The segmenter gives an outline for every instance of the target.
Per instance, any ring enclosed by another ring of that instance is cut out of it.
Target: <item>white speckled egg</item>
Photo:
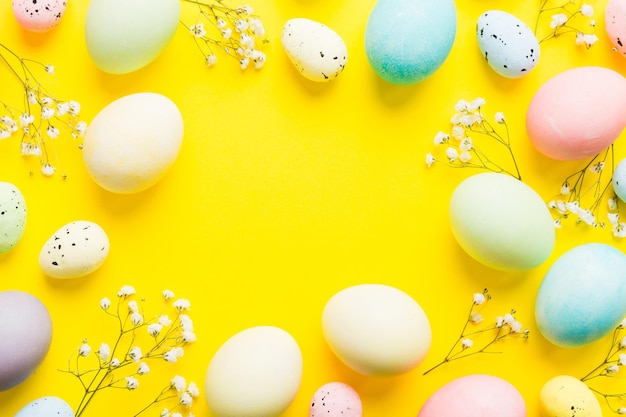
[[[542,417],[602,417],[602,410],[597,398],[587,385],[580,380],[574,377],[566,375],[561,375],[553,378],[546,382],[541,389],[540,394],[539,410]]]
[[[553,220],[548,208],[540,196],[531,188],[521,181],[509,175],[489,172],[472,175],[459,184],[452,194],[450,205],[450,221],[453,234],[459,244],[472,258],[491,268],[508,271],[522,271],[529,270],[542,264],[550,255],[554,247],[556,237]]]
[[[184,130],[182,115],[175,103],[165,96],[154,93],[139,93],[126,96],[112,102],[99,112],[92,121],[86,133],[83,144],[83,156],[88,172],[95,182],[103,188],[114,193],[127,194],[143,191],[157,183],[166,173],[175,161],[181,148]]]
[[[78,220],[65,225],[55,232],[44,244],[39,256],[39,263],[42,270],[46,275],[54,278],[67,279],[82,277],[96,271],[103,263],[109,254],[109,240],[103,229],[98,225],[90,221]]]
[[[615,48],[622,56],[626,57],[626,1],[622,0],[609,0],[609,1],[605,9],[605,30],[608,36]]]
[[[598,340],[612,331],[626,315],[626,256],[619,250],[607,244],[591,243],[575,247],[562,255],[555,261],[545,275],[538,291],[535,303],[535,318],[541,334],[549,341],[559,346],[568,347],[583,346]]]
[[[26,225],[27,213],[25,201],[23,196],[19,189],[13,184],[6,182],[0,182],[0,254],[6,253],[12,250],[22,238]]]
[[[74,413],[72,409],[65,401],[60,398],[52,396],[47,396],[35,400],[23,407],[14,417],[74,417]]]
[[[12,290],[0,292],[0,391],[11,389],[26,380],[35,370],[44,359],[51,345],[52,333],[52,324],[49,312],[39,299],[27,292]]]
[[[155,60],[167,46],[173,37],[178,26],[180,14],[180,0],[90,0],[85,25],[85,39],[88,52],[96,66],[103,71],[112,74],[125,74],[141,69]]]
[[[626,202],[626,159],[623,159],[616,167],[613,174],[612,183],[613,189],[618,198],[624,202]]]
[[[333,30],[324,24],[305,18],[295,18],[287,21],[283,28],[281,39],[283,48],[293,64],[302,75],[308,79],[319,82],[325,82],[335,78],[344,70],[347,60],[348,53],[346,45],[342,38]]]
[[[525,75],[535,67],[540,57],[540,50],[538,41],[532,30],[523,22],[512,14],[498,10],[490,10],[480,16],[477,23],[477,34],[478,45],[483,56],[489,65],[496,73],[509,78],[517,78]]]
[[[325,305],[322,319],[323,333],[331,349],[341,361],[354,370],[365,375],[376,376],[384,376],[400,374],[411,370],[422,362],[430,348],[432,337],[429,320],[420,305],[406,293],[394,287],[378,284],[364,284],[349,287],[336,293]]]
[[[57,25],[65,13],[67,4],[67,0],[12,0],[12,6],[13,14],[20,26],[26,30],[33,32],[45,32],[51,29]]]
[[[205,388],[206,402],[216,417],[276,417],[284,412],[294,399],[299,389],[302,375],[302,357],[300,349],[294,338],[284,330],[273,326],[257,326],[241,331],[230,338],[220,347],[211,360],[206,373]]]
[[[362,404],[358,393],[350,386],[341,382],[331,382],[324,385],[317,390],[312,398],[309,410],[309,417],[362,417]]]

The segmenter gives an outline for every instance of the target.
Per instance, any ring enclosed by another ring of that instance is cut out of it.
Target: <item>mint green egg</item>
[[[156,59],[170,42],[178,26],[180,14],[180,0],[91,0],[87,12],[85,27],[85,39],[88,52],[96,66],[105,72],[113,74],[125,74],[141,69]]]
[[[0,182],[0,254],[4,254],[10,252],[18,243],[22,238],[25,228],[27,214],[25,200],[20,190],[13,184],[6,182]]]
[[[555,228],[550,212],[543,200],[531,187],[509,175],[489,172],[471,176],[458,185],[452,195],[450,203],[450,221],[453,234],[459,244],[472,258],[489,267],[505,271],[527,271],[542,264],[551,254],[555,243]]]

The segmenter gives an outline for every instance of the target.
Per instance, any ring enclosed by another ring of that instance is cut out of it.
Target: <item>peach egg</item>
[[[626,1],[622,0],[610,0],[607,5],[605,11],[605,29],[608,36],[616,49],[622,56],[626,57]]]
[[[65,13],[67,5],[67,0],[13,0],[12,5],[13,13],[19,25],[27,31],[36,32],[44,32],[48,31],[57,25]]]

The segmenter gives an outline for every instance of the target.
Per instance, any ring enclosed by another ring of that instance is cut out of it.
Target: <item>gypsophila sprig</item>
[[[68,134],[75,139],[83,138],[88,124],[80,120],[80,103],[74,100],[62,100],[49,93],[38,80],[35,74],[40,71],[49,75],[54,75],[54,66],[22,57],[5,45],[0,43],[0,57],[9,73],[9,78],[17,81],[23,93],[21,104],[15,104],[0,98],[0,140],[6,139],[16,136],[20,137],[20,154],[26,158],[36,158],[39,163],[41,173],[46,176],[52,176],[57,169],[53,151],[49,145],[51,140],[55,140],[63,135]]]
[[[432,152],[427,154],[425,161],[428,167],[439,162],[454,168],[473,168],[486,170],[499,173],[505,173],[521,180],[521,175],[511,147],[508,128],[503,112],[494,113],[494,124],[502,126],[503,133],[498,132],[492,123],[483,116],[482,109],[486,103],[483,98],[477,98],[469,102],[461,99],[455,106],[455,112],[451,119],[451,131],[447,133],[441,131],[436,134],[433,141],[436,149],[443,150],[445,156],[441,157],[435,156]],[[512,160],[509,169],[488,157],[486,142],[505,147]]]
[[[516,311],[514,310],[501,316],[497,316],[493,321],[485,325],[483,316],[481,313],[492,297],[486,288],[482,292],[473,294],[473,298],[467,318],[458,338],[442,361],[424,372],[425,375],[433,371],[441,366],[450,362],[456,360],[483,353],[500,353],[490,349],[493,345],[506,339],[517,338],[527,339],[529,336],[529,331],[523,328],[522,324],[515,318]]]
[[[77,378],[83,391],[82,397],[75,411],[75,417],[82,416],[96,394],[107,388],[133,391],[141,389],[142,380],[150,374],[152,366],[157,366],[161,363],[175,363],[184,356],[185,347],[196,340],[193,323],[188,313],[191,308],[190,301],[182,298],[174,300],[174,293],[168,290],[162,292],[163,306],[158,315],[147,315],[145,308],[146,299],[137,298],[135,288],[131,286],[123,286],[117,293],[117,303],[112,302],[108,297],[102,298],[99,303],[100,309],[115,321],[119,331],[117,337],[111,341],[99,341],[93,346],[85,339],[69,359],[67,369],[63,370]],[[176,376],[168,382],[153,400],[142,409],[128,412],[128,416],[137,416],[159,404],[167,403],[170,407],[168,412],[179,409],[187,410],[193,405],[193,399],[198,397],[199,391],[194,382],[187,384],[183,376]]]
[[[626,388],[623,383],[623,367],[626,366],[626,317],[614,330],[609,348],[602,362],[583,377],[581,379],[595,394],[603,398],[610,409],[617,414],[626,414]],[[614,393],[607,393],[593,382],[600,379],[609,379],[616,384],[623,386]]]
[[[561,35],[575,33],[575,45],[582,45],[589,49],[598,41],[598,37],[594,34],[596,24],[593,18],[594,12],[593,6],[582,1],[576,0],[541,0],[540,9],[538,13],[535,25],[535,33],[540,43],[561,36]]]
[[[218,51],[238,61],[241,71],[251,67],[258,69],[262,68],[266,61],[266,54],[260,50],[262,45],[268,42],[263,24],[260,18],[248,4],[236,7],[231,7],[226,0],[182,0],[188,3],[194,3],[198,9],[198,16],[196,22],[192,25],[181,23],[189,32],[204,57],[207,66],[212,68],[218,61]]]

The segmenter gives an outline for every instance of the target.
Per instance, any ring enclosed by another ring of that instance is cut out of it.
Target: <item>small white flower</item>
[[[167,301],[168,301],[174,297],[175,295],[173,291],[167,289],[162,291],[163,298]]]
[[[560,190],[560,194],[564,196],[569,195],[571,191],[571,189],[569,183],[567,181],[563,183]]]
[[[214,54],[212,53],[205,56],[207,66],[210,67],[214,66],[217,62],[217,56]]]
[[[567,23],[568,19],[567,15],[563,13],[559,13],[552,16],[552,21],[551,19],[550,28],[555,29],[562,26]]]
[[[51,138],[54,139],[58,138],[60,134],[60,130],[56,127],[52,125],[49,125],[46,131],[47,135]]]
[[[249,22],[243,19],[238,19],[235,23],[235,28],[237,32],[242,32],[246,31],[249,27]]]
[[[231,38],[232,34],[232,29],[230,28],[224,28],[226,29],[221,30],[221,34],[223,38],[227,40]]]
[[[133,390],[139,387],[139,381],[135,378],[131,376],[127,376],[129,377],[126,377],[126,388],[129,390]]]
[[[158,318],[158,322],[161,326],[165,327],[169,326],[172,322],[172,321],[167,315],[163,315]]]
[[[463,349],[467,349],[472,347],[473,345],[473,341],[471,340],[472,339],[466,338],[461,341],[461,345]]]
[[[605,166],[605,162],[603,161],[595,163],[591,167],[590,171],[597,174],[601,173]]]
[[[475,305],[479,305],[483,304],[486,300],[484,293],[474,293],[473,296],[473,304]]]
[[[605,371],[609,374],[613,374],[618,372],[619,370],[619,365],[615,364],[611,364],[605,368]]]
[[[182,336],[182,341],[185,343],[192,343],[196,341],[196,334],[191,331],[183,331]]]
[[[120,364],[120,362],[118,358],[113,358],[110,363],[110,367],[113,368],[117,368]]]
[[[462,112],[468,110],[469,103],[465,100],[462,99],[458,101],[455,106],[454,109],[456,112]]]
[[[626,365],[626,354],[621,353],[619,356],[618,364],[622,366]]]
[[[595,217],[591,211],[587,209],[586,209],[581,212],[579,216],[582,221],[588,225],[592,226],[596,226],[596,221]]]
[[[136,292],[133,286],[125,285],[118,291],[117,296],[120,297],[127,297],[135,294]]]
[[[0,117],[0,121],[8,130],[13,131],[17,131],[17,124],[13,119],[8,116],[4,116]]]
[[[191,407],[193,403],[193,399],[189,393],[188,392],[184,392],[180,395],[179,402],[180,404],[187,407]]]
[[[505,323],[504,321],[504,317],[500,316],[497,316],[496,319],[496,326],[497,328],[501,328]]]
[[[472,150],[473,148],[473,143],[471,138],[469,137],[467,137],[463,139],[460,144],[459,147],[461,151],[468,152]]]
[[[505,116],[503,112],[496,112],[495,115],[495,119],[496,123],[503,124],[505,121]]]
[[[45,67],[45,71],[49,74],[53,75],[55,71],[55,69],[53,65],[46,65]]]
[[[429,152],[426,156],[425,162],[428,168],[430,168],[435,161],[436,163],[436,160],[432,154],[430,153]]]
[[[193,323],[192,319],[186,314],[180,314],[179,317],[180,322],[183,330],[192,331],[194,330]]]
[[[596,21],[593,19],[592,18],[589,22],[589,24],[591,27],[595,27],[596,25]]]
[[[219,29],[223,29],[227,26],[227,22],[220,18],[218,18],[216,22],[216,24]]]
[[[206,31],[202,23],[198,23],[198,24],[191,26],[190,31],[194,37],[199,38],[200,38],[206,35]]]
[[[434,142],[435,146],[440,145],[447,142],[448,141],[450,136],[449,135],[445,133],[440,131],[435,135]]]
[[[249,58],[243,58],[239,61],[240,63],[240,69],[243,70],[247,69],[248,66],[250,61]]]
[[[480,313],[476,312],[472,312],[469,319],[470,321],[471,322],[475,324],[480,324],[484,320],[482,315]]]
[[[31,115],[27,113],[25,113],[21,115],[19,120],[22,127],[27,127],[32,123],[33,123],[35,119],[34,116]]]
[[[619,224],[619,213],[607,213],[607,217],[609,221],[609,223],[613,226],[615,226]]]
[[[245,5],[238,7],[236,10],[238,13],[246,15],[250,15],[253,13],[253,9],[251,6],[247,5]]]
[[[69,108],[68,110],[70,114],[74,116],[78,116],[80,112],[81,108],[81,106],[79,102],[72,100],[68,103]]]
[[[111,301],[106,297],[105,297],[101,299],[100,303],[100,307],[104,310],[108,310],[111,304]]]
[[[0,140],[9,138],[11,136],[11,132],[9,130],[5,129],[0,129]]]
[[[128,302],[128,307],[129,311],[133,313],[137,313],[138,311],[138,305],[136,301],[134,300]]]
[[[626,407],[622,407],[618,409],[617,412],[619,414],[626,414]]]
[[[255,69],[259,69],[263,67],[266,61],[266,56],[263,52],[255,50],[251,53],[251,57],[253,60],[255,64]]]
[[[57,111],[59,116],[62,116],[68,113],[70,107],[68,102],[62,102],[57,104]]]
[[[584,16],[589,17],[593,16],[594,12],[593,6],[592,6],[588,4],[583,4],[580,9],[581,14]]]
[[[618,201],[617,196],[612,196],[614,197],[609,198],[607,202],[608,206],[608,209],[611,211],[616,211],[618,208]]]
[[[52,98],[48,97],[42,97],[40,100],[42,106],[49,106],[54,103],[54,100]]]
[[[42,107],[41,116],[42,119],[44,120],[48,120],[54,117],[55,111],[53,108],[49,107]]]
[[[176,300],[173,304],[174,307],[180,312],[185,311],[190,309],[190,304],[189,300],[180,298],[182,299],[180,299]]]
[[[461,117],[459,121],[461,125],[469,128],[475,124],[480,123],[482,119],[479,115],[475,114],[466,114],[462,116]]]
[[[459,157],[458,152],[455,148],[452,147],[448,147],[446,150],[446,155],[448,159],[451,163],[456,161],[458,158]]]
[[[622,222],[620,222],[620,223],[612,228],[612,232],[614,236],[618,238],[622,238],[626,237],[626,223]]]
[[[458,140],[462,140],[465,136],[465,130],[462,126],[456,125],[452,128],[451,136],[456,139]]]
[[[84,343],[80,346],[79,351],[79,356],[86,357],[91,353],[91,346],[86,343]]]
[[[182,417],[182,414],[178,412],[173,412],[175,413],[171,414],[171,417]]]
[[[555,219],[553,222],[555,228],[560,229],[562,228],[562,223],[560,217],[559,219]]]
[[[161,417],[170,417],[170,413],[169,409],[165,408],[161,411],[160,416]]]
[[[130,317],[131,321],[132,324],[136,326],[142,325],[144,320],[143,317],[140,313],[132,313]]]
[[[134,362],[138,362],[142,359],[143,355],[140,347],[136,346],[130,350],[128,355],[131,359]]]
[[[185,389],[187,384],[185,379],[183,376],[175,375],[170,382],[171,387],[175,389],[178,392],[183,392]]]
[[[149,367],[145,362],[141,362],[138,367],[137,374],[142,375],[148,374],[150,372],[150,368]]]
[[[199,390],[195,382],[190,382],[187,388],[187,391],[192,397],[197,398],[200,394]]]
[[[619,329],[623,329],[626,328],[626,318],[624,318],[620,323],[618,326]]]
[[[147,329],[148,332],[151,336],[156,337],[160,334],[161,331],[163,326],[162,325],[157,323],[152,323],[154,324],[150,324]]]
[[[74,128],[74,130],[79,137],[85,136],[84,135],[86,131],[87,127],[87,126],[86,122],[82,121],[81,120]]]
[[[27,100],[29,104],[33,105],[37,103],[37,98],[34,92],[32,91],[28,91],[27,96]]]
[[[55,169],[50,163],[46,163],[42,166],[41,171],[45,176],[50,176],[54,174],[55,170]]]
[[[459,160],[463,163],[467,163],[471,160],[472,156],[470,152],[466,151],[462,151],[459,156]]]
[[[477,110],[484,106],[486,104],[486,100],[484,98],[480,97],[479,97],[475,99],[470,103],[470,107],[471,111]]]
[[[577,32],[575,41],[577,45],[583,45],[587,47],[587,48],[591,48],[598,40],[598,37],[594,34],[587,34],[579,32]]]
[[[522,328],[522,324],[518,321],[514,321],[514,322],[510,324],[511,332],[514,333],[521,333],[523,329]]]
[[[515,319],[513,315],[509,313],[508,313],[504,315],[503,319],[505,324],[510,325],[515,322]]]
[[[263,24],[260,19],[256,18],[254,18],[249,20],[249,24],[250,28],[255,36],[260,38],[264,36],[265,34],[265,29]]]
[[[177,362],[178,359],[184,355],[184,350],[180,347],[175,347],[177,348],[173,348],[164,354],[164,359],[166,362],[173,363]]]
[[[109,345],[103,342],[100,346],[97,352],[99,358],[104,361],[108,360],[108,359],[110,355],[110,349]]]

